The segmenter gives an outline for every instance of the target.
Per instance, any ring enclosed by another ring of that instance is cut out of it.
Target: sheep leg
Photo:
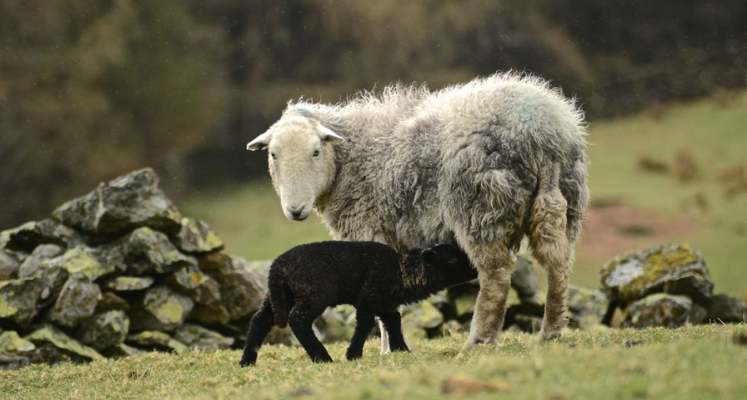
[[[540,336],[541,341],[553,339],[562,336],[562,331],[567,323],[567,297],[568,273],[573,263],[574,254],[572,246],[567,236],[567,203],[558,188],[553,185],[553,180],[549,180],[547,187],[541,189],[540,194],[535,200],[530,221],[530,242],[535,257],[543,266],[546,272],[548,285],[544,316]]]
[[[380,354],[383,355],[389,353],[390,349],[389,340],[389,336],[385,326],[383,322],[379,319],[379,326],[381,343],[381,347]]]
[[[409,352],[409,348],[406,344],[402,331],[401,320],[401,314],[396,310],[379,314],[379,316],[386,329],[389,334],[390,339],[389,342],[391,351],[404,351]]]
[[[273,320],[274,316],[269,297],[268,295],[265,299],[261,307],[252,318],[250,324],[245,343],[244,351],[239,364],[242,368],[256,363],[258,351],[267,335],[271,330],[274,324]]]
[[[324,307],[315,307],[305,304],[297,304],[293,308],[289,316],[289,325],[292,331],[307,353],[313,362],[319,363],[324,362],[331,362],[333,361],[326,349],[316,336],[313,330],[312,325],[315,319],[322,314]]]
[[[358,308],[356,314],[356,327],[349,346],[346,353],[346,358],[349,360],[353,360],[361,357],[364,345],[367,338],[375,324],[375,314],[370,310]]]
[[[509,249],[503,244],[491,246],[490,250],[485,248],[467,247],[466,250],[477,269],[480,282],[480,290],[477,298],[469,335],[463,347],[467,349],[482,344],[496,344],[504,322],[507,308],[507,301],[510,289],[510,283],[513,266]]]

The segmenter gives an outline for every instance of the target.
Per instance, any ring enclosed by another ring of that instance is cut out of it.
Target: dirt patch
[[[635,210],[624,204],[616,204],[612,203],[591,207],[588,211],[587,217],[582,235],[576,249],[577,259],[576,266],[582,268],[599,269],[604,263],[623,253],[634,251],[665,242],[680,241],[692,236],[698,230],[695,222],[682,218],[671,219],[662,217],[652,213]]]

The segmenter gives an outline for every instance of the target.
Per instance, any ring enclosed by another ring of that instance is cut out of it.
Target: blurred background
[[[375,90],[393,81],[426,82],[433,89],[511,68],[538,73],[580,100],[590,122],[590,183],[593,201],[585,235],[578,249],[577,281],[596,287],[596,270],[613,255],[666,241],[683,241],[702,251],[718,285],[741,294],[747,293],[747,127],[747,3],[742,0],[701,1],[507,0],[498,1],[472,0],[363,1],[353,0],[47,0],[43,2],[0,0],[0,230],[45,217],[60,203],[91,191],[98,183],[147,165],[159,173],[164,189],[186,214],[207,220],[228,243],[228,251],[250,258],[271,258],[295,244],[329,237],[319,222],[295,223],[285,220],[268,180],[265,153],[247,153],[244,145],[278,119],[286,101],[303,96],[324,102],[338,102],[362,89]]]

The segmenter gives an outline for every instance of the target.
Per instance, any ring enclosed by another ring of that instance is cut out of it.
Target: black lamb
[[[278,257],[269,268],[269,292],[259,310],[251,321],[240,366],[255,364],[260,346],[273,326],[283,327],[289,324],[293,333],[314,362],[332,362],[332,358],[312,330],[312,323],[326,308],[342,304],[350,304],[356,307],[357,325],[345,357],[350,360],[361,357],[365,340],[375,324],[375,315],[380,318],[389,336],[391,351],[409,351],[402,335],[399,306],[419,301],[447,287],[477,278],[477,271],[472,267],[468,258],[462,251],[447,245],[439,245],[427,250],[414,250],[402,256],[389,246],[373,242],[356,242],[328,241],[297,246]]]

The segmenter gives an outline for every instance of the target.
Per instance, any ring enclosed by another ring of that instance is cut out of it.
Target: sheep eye
[[[275,153],[271,153],[271,157],[274,159],[276,159],[277,158]]]
[[[317,157],[319,154],[319,150],[315,150],[313,154],[313,157]]]

